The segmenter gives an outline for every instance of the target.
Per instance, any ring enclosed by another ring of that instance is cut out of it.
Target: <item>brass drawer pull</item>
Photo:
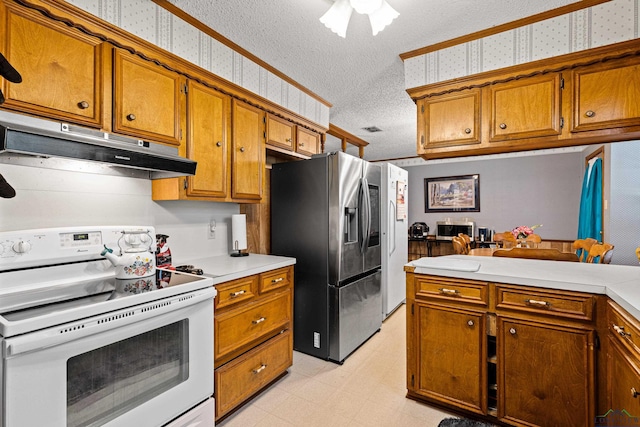
[[[259,368],[255,369],[252,371],[254,374],[258,374],[266,368],[268,366],[265,364],[261,364],[261,366]]]
[[[288,138],[284,141],[291,143],[292,142],[292,138]]]
[[[246,293],[246,291],[245,290],[241,290],[239,291],[230,293],[230,297],[233,298],[237,297]]]
[[[633,398],[637,398],[638,394],[638,392],[633,386],[631,389],[631,394]]]
[[[254,324],[258,324],[265,321],[267,319],[263,317],[260,318],[251,322]]]
[[[631,334],[627,332],[624,330],[624,326],[620,326],[613,324],[613,327],[614,331],[623,337],[631,337]]]
[[[304,143],[299,143],[299,147],[304,147],[305,146]]]
[[[527,304],[540,306],[545,307],[547,308],[551,306],[551,303],[544,301],[535,300],[531,299],[525,299],[525,303]]]
[[[273,279],[272,278],[271,283],[278,283],[283,281],[284,280],[281,276],[281,278]]]
[[[439,288],[439,291],[444,294],[455,295],[459,294],[459,292],[458,290],[443,288]]]

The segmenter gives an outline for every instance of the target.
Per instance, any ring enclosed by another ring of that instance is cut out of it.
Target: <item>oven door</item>
[[[3,388],[4,400],[2,427],[35,426],[67,427],[86,426],[162,426],[213,395],[213,299],[216,289],[208,288],[191,293],[133,307],[59,326],[5,339],[2,343],[4,380]]]

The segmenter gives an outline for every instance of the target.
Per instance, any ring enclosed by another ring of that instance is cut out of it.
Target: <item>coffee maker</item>
[[[487,242],[491,241],[492,236],[491,235],[491,230],[490,230],[486,227],[478,227],[478,241],[481,242]]]

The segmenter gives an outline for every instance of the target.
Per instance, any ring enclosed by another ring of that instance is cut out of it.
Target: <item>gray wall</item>
[[[605,230],[606,239],[615,246],[612,263],[617,264],[638,265],[638,260],[635,254],[635,250],[640,244],[640,142],[635,141],[610,144],[609,157],[610,168],[608,175],[605,169],[605,176],[609,176],[610,183],[609,206],[609,231]]]
[[[519,225],[527,225],[544,224],[536,231],[544,239],[574,240],[576,238],[581,188],[584,168],[584,155],[579,152],[571,152],[521,157],[482,159],[469,161],[429,164],[422,166],[402,166],[409,171],[409,197],[410,203],[408,213],[409,224],[418,221],[426,222],[430,228],[430,232],[435,232],[435,222],[448,217],[455,219],[469,217],[475,221],[477,226],[485,226],[498,232],[510,230]],[[456,213],[425,213],[424,200],[424,178],[464,175],[480,174],[480,212]]]

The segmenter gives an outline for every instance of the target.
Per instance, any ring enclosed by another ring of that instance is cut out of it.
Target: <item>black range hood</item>
[[[43,157],[53,157],[96,162],[113,166],[149,171],[149,179],[155,179],[194,175],[196,170],[196,162],[179,156],[177,148],[86,128],[29,117],[18,123],[8,123],[0,120],[0,153],[25,155]]]

